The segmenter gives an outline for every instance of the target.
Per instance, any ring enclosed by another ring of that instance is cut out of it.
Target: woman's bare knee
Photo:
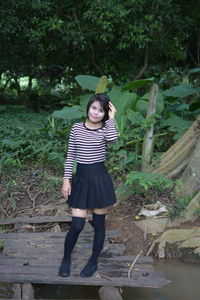
[[[103,208],[99,208],[93,209],[93,213],[101,215],[102,214],[106,214],[108,209],[107,207]]]
[[[72,216],[75,217],[79,217],[86,218],[87,216],[87,214],[88,210],[86,209],[72,208]]]

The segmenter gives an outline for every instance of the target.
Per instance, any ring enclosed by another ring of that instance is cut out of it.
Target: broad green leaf
[[[132,122],[133,125],[135,123],[136,124],[140,123],[143,119],[144,121],[144,119],[143,115],[139,112],[136,112],[130,109],[127,114],[127,118]]]
[[[192,121],[188,121],[181,118],[174,114],[170,114],[170,117],[168,119],[164,120],[162,125],[167,126],[179,128],[184,129],[184,130],[190,127],[192,123]]]
[[[141,99],[137,101],[136,105],[136,109],[144,114],[146,114],[148,105],[148,101],[145,101],[149,99],[149,93],[146,93]],[[162,113],[162,112],[164,108],[163,96],[159,91],[156,103],[156,113],[158,114]]]
[[[94,94],[84,94],[86,95],[82,95],[79,97],[80,101],[79,100],[80,106],[82,111],[86,111],[86,108],[89,101]]]
[[[182,85],[176,86],[162,92],[163,95],[168,97],[169,96],[179,98],[183,98],[196,93],[200,92],[200,88],[193,88],[192,85],[188,84],[184,84]]]
[[[136,104],[136,107],[137,111],[141,112],[142,114],[146,114],[147,113],[147,109],[148,103],[146,100],[141,100],[143,99],[139,100],[138,100]]]
[[[154,81],[154,77],[150,78],[144,79],[139,80],[131,81],[126,84],[121,88],[125,90],[135,89],[139,88],[153,82]]]
[[[126,159],[126,163],[129,163],[136,160],[137,158],[137,153],[135,152],[129,152]]]
[[[179,111],[188,110],[190,106],[188,103],[181,103],[180,105],[176,106],[176,111]]]
[[[53,117],[58,118],[59,118],[71,121],[71,120],[78,119],[84,116],[84,112],[82,110],[81,112],[80,106],[76,105],[72,107],[64,107],[62,110],[58,111],[54,111],[52,115]]]
[[[117,122],[119,127],[120,132],[123,132],[125,124],[126,124],[127,117],[127,113],[129,109],[133,106],[137,98],[137,96],[135,93],[131,93],[127,91],[123,91],[122,92],[121,87],[115,86],[108,94],[108,95],[115,106],[117,110],[116,119]]]
[[[110,92],[109,91],[108,95],[115,106],[116,106],[117,110],[117,114],[121,114],[122,113],[130,107],[135,104],[137,97],[138,96],[134,93],[131,93],[126,91],[122,91],[120,86],[114,86]]]
[[[94,76],[86,75],[79,75],[75,77],[75,78],[78,83],[83,89],[87,89],[91,90],[95,92],[100,78]]]

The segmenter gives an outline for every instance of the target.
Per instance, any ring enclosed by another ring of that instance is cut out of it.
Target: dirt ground
[[[144,255],[146,254],[148,247],[148,242],[149,244],[147,237],[145,240],[144,237],[143,232],[139,229],[133,224],[133,221],[131,216],[115,216],[110,213],[108,214],[107,223],[107,228],[110,229],[116,229],[120,230],[123,234],[122,236],[122,240],[124,243],[126,247],[126,254],[135,255],[136,255],[142,250]]]

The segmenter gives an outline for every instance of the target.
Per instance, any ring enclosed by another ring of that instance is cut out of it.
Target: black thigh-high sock
[[[80,275],[83,277],[90,277],[97,269],[97,261],[102,249],[103,249],[103,246],[105,238],[105,218],[106,214],[101,214],[101,215],[93,213],[92,227],[93,226],[95,231],[94,235],[93,248],[92,255],[87,264],[81,272]]]
[[[58,275],[64,277],[65,277],[69,276],[70,270],[70,260],[72,251],[75,245],[77,240],[80,233],[84,227],[85,223],[85,218],[79,217],[72,217],[72,222],[69,230],[66,236],[64,244],[64,254],[59,270]]]

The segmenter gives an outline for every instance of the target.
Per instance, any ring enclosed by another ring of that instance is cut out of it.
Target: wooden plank
[[[4,243],[4,248],[10,248],[10,249],[14,248],[18,248],[20,249],[26,247],[32,248],[49,247],[58,247],[58,248],[64,245],[65,238],[56,238],[52,237],[54,238],[34,239],[21,239],[23,240],[17,239],[13,240],[9,239],[1,239]],[[93,242],[93,235],[92,233],[89,235],[80,235],[77,242],[79,244],[92,244]],[[120,243],[112,243],[113,247],[118,247],[117,245],[122,244]],[[110,244],[106,238],[105,242],[105,246],[106,245]]]
[[[57,267],[45,266],[46,267],[40,266],[35,266],[37,267],[31,266],[19,266],[15,265],[15,266],[8,265],[2,270],[0,270],[0,274],[13,274],[17,275],[17,274],[30,276],[34,275],[38,275],[38,276],[42,275],[45,276],[48,274],[52,276],[57,276],[59,265]],[[99,266],[98,271],[106,276],[117,277],[121,277],[122,280],[127,277],[128,273],[128,268],[124,266],[113,269],[111,265],[109,270],[109,265],[107,268]],[[82,263],[82,265],[76,266],[72,265],[71,268],[71,276],[79,276],[80,271],[81,271],[85,264],[86,263]],[[140,271],[144,272],[145,271],[141,270],[138,269],[133,271],[133,275],[135,276],[135,271]],[[151,271],[153,270],[148,270],[148,274]]]
[[[12,247],[14,246],[7,247],[5,242],[4,247],[4,252],[7,251],[14,252],[18,250],[19,251],[25,253],[28,251],[30,253],[40,252],[42,251],[44,254],[44,249],[48,249],[48,251],[54,251],[55,253],[55,250],[61,252],[63,248],[64,244],[65,243],[59,244],[48,244],[44,243],[40,244],[35,243],[25,244],[19,247]],[[114,253],[122,252],[122,254],[125,250],[125,248],[124,244],[110,244],[107,242],[102,252],[103,253],[107,251],[111,251]],[[86,243],[85,241],[78,241],[75,247],[76,250],[76,248],[81,249],[88,249],[92,248],[93,243],[90,241]]]
[[[134,278],[124,278],[112,277],[111,279],[107,279],[100,277],[96,277],[96,274],[89,278],[83,278],[79,276],[70,276],[66,278],[60,277],[53,274],[40,275],[36,275],[12,274],[0,274],[0,282],[4,282],[13,283],[13,282],[22,283],[26,282],[42,284],[60,284],[83,285],[87,285],[92,286],[90,285],[101,286],[117,286],[124,287],[122,286],[139,287],[146,287],[157,288],[165,285],[170,282],[163,277],[163,273],[159,271],[149,271],[149,276],[143,276],[138,273],[138,276],[135,274]]]
[[[56,244],[54,239],[36,240],[21,240],[17,239],[19,240],[4,240],[4,248],[10,248],[8,249],[16,248],[20,249],[25,247],[34,248],[51,247],[53,248],[58,247],[58,248],[63,246],[64,244],[64,239],[60,239],[56,240]],[[84,236],[80,236],[77,243],[82,245],[83,244],[92,244],[93,242],[93,237],[87,236],[89,237]]]
[[[90,299],[92,298],[88,299],[84,298],[79,299],[81,298],[77,299],[78,298],[74,299],[76,298],[71,299],[73,298],[68,299],[70,298],[60,299],[62,298],[52,299],[54,298],[49,299],[45,298],[46,299],[38,298],[36,299],[39,300],[100,300],[96,298]],[[0,298],[2,300],[19,300],[21,299],[17,298],[11,297],[13,298]],[[33,299],[34,298],[30,299],[30,298],[27,300],[36,300],[35,298]]]
[[[52,266],[57,265],[60,263],[60,258],[56,257],[52,260],[49,260],[48,256],[42,257],[31,258],[29,257],[28,259],[19,257],[19,258],[8,257],[8,256],[2,254],[1,256],[0,254],[0,265],[4,265],[9,264],[14,265],[12,264],[21,265],[25,264],[36,265],[34,266],[43,264],[45,265],[47,264]],[[100,256],[99,261],[99,263],[105,264],[114,262],[115,263],[122,263],[131,264],[134,260],[136,256],[127,256],[122,256],[106,258]],[[150,265],[153,263],[153,259],[151,257],[141,256],[139,257],[135,266],[139,266],[141,267]],[[78,263],[82,261],[82,257],[73,255],[72,257],[74,261]]]
[[[50,239],[57,239],[61,238],[64,239],[66,235],[66,232],[42,232],[34,233],[31,232],[27,233],[0,233],[0,240],[6,240],[10,239],[12,240],[19,239],[21,240],[26,239],[31,240]],[[116,230],[106,230],[106,238],[116,238],[122,236],[122,234],[120,231]],[[83,230],[80,234],[80,235],[91,236],[91,232],[93,232],[93,229],[92,226],[90,232],[88,229],[87,231]]]
[[[5,267],[16,266],[24,267],[26,269],[32,267],[46,268],[46,266],[56,268],[58,268],[60,264],[61,260],[61,259],[54,260],[42,259],[29,259],[25,260],[19,259],[18,260],[14,259],[8,259],[6,260],[0,260],[1,272],[5,272]],[[99,265],[98,263],[99,269],[101,269],[106,271],[109,270],[113,270],[122,269],[129,270],[131,262],[132,261],[117,261],[117,259],[114,261],[108,260],[110,259],[104,260],[106,259],[99,258]],[[72,258],[72,267],[80,269],[80,265],[81,265],[87,262],[88,257],[83,259]],[[142,270],[153,270],[153,268],[151,264],[140,264],[136,263],[133,269]]]
[[[26,247],[19,249],[12,248],[12,249],[8,248],[8,249],[4,248],[3,253],[7,255],[9,255],[13,257],[33,258],[38,256],[42,256],[42,257],[46,256],[49,258],[61,257],[63,254],[63,246],[55,248],[46,247],[42,248],[32,248]],[[125,246],[122,244],[118,244],[117,247],[111,244],[108,244],[106,250],[101,252],[101,256],[103,257],[107,257],[115,255],[123,255],[125,251]],[[92,250],[92,245],[89,245],[79,248],[77,244],[75,248],[74,248],[73,254],[80,253],[78,254],[82,256],[85,254],[90,254]]]
[[[72,218],[72,216],[67,214],[64,216],[47,216],[23,217],[10,218],[0,219],[0,225],[6,225],[19,223],[17,224],[33,224],[48,223],[67,222],[71,222]],[[86,219],[88,220],[92,220],[92,216],[93,215],[89,214]]]
[[[60,299],[56,298],[58,299],[52,299],[54,298],[49,299],[45,298],[46,299],[37,298],[37,300],[98,300],[100,300],[96,298],[90,299],[92,298],[88,299],[84,298],[79,299],[75,298],[77,299],[73,298],[74,299],[70,298],[71,299],[67,298],[63,299],[59,298]],[[11,297],[13,298],[0,298],[2,300],[20,300],[19,298],[15,298]],[[35,298],[33,299],[34,298],[30,299],[27,300],[36,300]]]
[[[61,260],[54,260],[50,261],[46,260],[36,260],[38,259],[26,261],[10,259],[8,259],[6,260],[0,261],[0,269],[2,269],[2,273],[5,273],[5,269],[8,265],[8,267],[15,265],[13,266],[24,267],[37,267],[42,268],[40,267],[46,268],[46,266],[56,268],[58,269],[60,264]],[[106,270],[104,271],[123,269],[127,272],[128,272],[130,265],[130,260],[128,263],[127,261],[123,262],[118,262],[117,260],[114,262],[107,260],[107,261],[99,259],[99,262],[98,266],[99,270]],[[133,271],[134,270],[142,270],[144,271],[153,270],[153,266],[150,264],[135,264]],[[72,263],[72,267],[75,271],[75,269],[79,269],[80,271],[80,266],[85,263],[83,262],[85,261],[75,260],[73,258]],[[87,261],[86,259],[85,262]]]
[[[132,263],[135,260],[136,256],[130,256],[126,255],[120,256],[111,256],[107,258],[102,255],[100,255],[100,261],[104,261],[107,262],[107,261],[128,262]],[[18,257],[13,257],[15,256],[9,257],[3,253],[1,254],[0,255],[0,263],[5,260],[8,261],[6,260],[19,261],[27,261],[26,258]],[[153,264],[153,260],[152,257],[148,256],[140,256],[137,261],[137,264]],[[49,259],[47,255],[40,257],[38,257],[38,256],[34,258],[29,257],[28,260],[29,261],[34,261],[36,260],[41,261],[45,260],[49,261]],[[72,253],[74,259],[82,260],[81,259],[80,254],[77,258],[76,255],[73,255],[74,254],[74,250],[73,253]],[[58,257],[54,257],[54,261],[60,261],[60,258]]]
[[[42,263],[40,262],[32,264],[28,261],[23,263],[17,264],[13,264],[13,261],[7,261],[7,264],[0,264],[1,268],[0,269],[0,273],[17,273],[36,274],[44,274],[44,275],[50,271],[51,272],[57,271],[59,267],[60,263],[60,261],[53,263],[46,261]],[[130,263],[124,262],[112,262],[108,261],[99,261],[98,268],[101,272],[102,270],[105,274],[111,271],[113,271],[117,273],[118,269],[121,272],[127,274],[124,276],[127,276],[129,268],[130,268]],[[80,271],[81,267],[82,265],[82,267],[86,264],[87,260],[82,260],[81,262],[77,260],[73,260],[72,263],[71,268],[75,273]],[[142,265],[136,264],[133,270],[133,271],[138,270],[144,270],[149,271],[147,270],[152,270],[152,266],[147,264],[146,265]]]

